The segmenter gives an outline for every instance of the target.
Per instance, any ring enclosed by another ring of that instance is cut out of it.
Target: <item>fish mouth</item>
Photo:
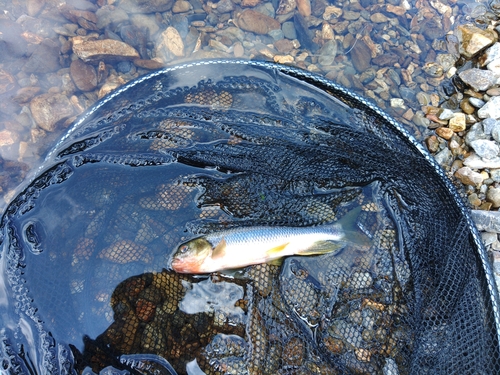
[[[181,259],[175,259],[175,257],[172,261],[171,266],[174,271],[178,273],[197,273],[197,271],[199,264],[196,262],[189,262],[185,260]]]

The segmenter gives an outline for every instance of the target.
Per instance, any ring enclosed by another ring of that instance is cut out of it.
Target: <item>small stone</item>
[[[334,6],[327,6],[323,14],[323,19],[327,21],[341,17],[343,11],[341,8]]]
[[[281,64],[291,64],[294,62],[294,58],[290,55],[278,55],[274,56],[274,61]]]
[[[93,12],[83,10],[73,9],[66,5],[62,5],[59,9],[62,15],[69,20],[76,24],[77,23],[83,28],[87,30],[98,30],[97,25],[98,20],[96,14]]]
[[[280,39],[282,40],[277,40],[274,44],[275,47],[278,51],[279,52],[283,54],[289,54],[294,48],[293,42],[287,39]]]
[[[259,12],[249,9],[244,10],[244,11],[237,15],[236,20],[238,25],[241,29],[259,34],[267,34],[269,31],[279,29],[281,25],[278,21],[274,19]]]
[[[500,58],[499,60],[495,60],[487,65],[487,69],[496,77],[499,77],[500,75]]]
[[[483,130],[486,135],[492,135],[495,128],[498,128],[497,132],[499,132],[497,136],[500,136],[500,121],[491,118],[487,118],[482,121]],[[496,139],[495,139],[495,140],[499,141]]]
[[[480,206],[482,202],[481,201],[476,193],[475,193],[468,195],[468,200],[470,204],[476,207]]]
[[[17,142],[18,141],[18,137],[16,133],[10,130],[3,130],[1,131],[0,132],[0,147],[9,146]]]
[[[50,132],[54,131],[57,123],[73,115],[73,108],[67,96],[62,94],[55,94],[47,93],[38,96],[33,99],[30,104],[30,108],[33,117],[38,126],[45,130]]]
[[[132,60],[140,57],[137,51],[129,45],[120,41],[109,39],[105,39],[99,40],[84,41],[80,43],[73,43],[73,51],[79,58],[85,62],[99,62],[97,61],[112,62],[126,60]]]
[[[287,14],[291,12],[296,8],[297,4],[296,0],[280,0],[276,13],[278,15],[282,15]]]
[[[241,42],[237,42],[234,44],[233,51],[234,56],[239,58],[240,57],[244,56],[244,48]]]
[[[496,142],[488,140],[482,139],[470,142],[470,146],[473,148],[477,155],[484,159],[492,159],[498,156],[500,149]]]
[[[335,40],[328,40],[323,46],[319,52],[320,56],[318,57],[318,61],[320,65],[327,66],[333,64],[335,58],[338,50],[337,43]]]
[[[435,155],[435,159],[441,166],[445,167],[449,166],[452,162],[453,160],[453,156],[451,152],[448,148],[445,148],[439,152]]]
[[[471,24],[467,24],[458,26],[457,30],[459,41],[460,41],[459,48],[460,53],[467,58],[470,58],[477,54],[480,51],[496,42],[496,36],[493,31],[487,30],[483,30]]]
[[[445,127],[440,127],[441,128],[437,128],[435,131],[437,135],[444,139],[449,140],[451,139],[454,133],[453,130],[450,129]]]
[[[477,113],[479,118],[490,118],[499,119],[500,117],[500,96],[495,96],[490,99],[484,106],[479,109]]]
[[[253,7],[257,6],[260,2],[260,0],[242,0],[241,2],[241,6],[244,7]]]
[[[97,72],[93,66],[85,63],[79,59],[72,61],[70,67],[70,71],[71,77],[77,88],[83,91],[90,91],[94,90],[97,86]]]
[[[358,12],[353,11],[347,10],[343,12],[343,18],[346,20],[350,21],[354,21],[358,19],[358,18],[362,15]]]
[[[297,8],[300,14],[304,17],[310,17],[311,15],[311,4],[310,0],[296,0],[297,4]]]
[[[448,124],[449,128],[455,132],[465,131],[466,127],[466,121],[465,114],[461,113],[455,113],[453,117],[450,119]]]
[[[391,98],[390,101],[390,106],[393,108],[400,108],[405,109],[406,107],[404,103],[404,100],[400,98]]]
[[[388,22],[389,19],[384,14],[380,13],[375,13],[370,16],[370,20],[375,23],[384,23]]]
[[[496,81],[495,75],[491,71],[474,68],[459,72],[459,76],[462,80],[465,83],[471,87],[476,91],[485,91],[494,85]]]
[[[486,91],[486,94],[491,97],[496,96],[500,96],[500,87],[494,87]]]
[[[175,2],[172,8],[172,12],[175,13],[182,13],[187,12],[192,9],[192,6],[189,1],[183,0],[179,0]]]
[[[37,46],[31,55],[26,63],[23,67],[23,71],[30,73],[48,73],[53,72],[61,68],[59,61],[59,53],[60,45],[57,43],[49,39],[45,39],[41,44]]]
[[[486,196],[487,201],[491,202],[493,207],[496,208],[500,207],[500,188],[496,188],[492,186],[490,186],[487,191]]]
[[[123,9],[106,5],[96,11],[97,20],[96,27],[99,29],[103,29],[112,24],[117,25],[121,23],[125,23],[129,18],[127,13]]]
[[[490,177],[493,181],[497,182],[500,182],[500,169],[491,169],[490,172]]]
[[[438,118],[441,120],[447,120],[451,119],[454,115],[454,113],[452,110],[444,108],[445,109],[440,110]]]
[[[276,29],[278,30],[273,30],[269,31],[268,35],[272,37],[274,41],[275,40],[280,40],[284,39],[284,35],[281,29]]]
[[[497,233],[483,232],[481,233],[481,237],[485,246],[488,246],[492,244],[498,240],[498,235]]]
[[[494,233],[500,233],[500,211],[489,211],[475,210],[471,210],[471,216],[477,227],[479,231],[484,231]]]
[[[29,86],[21,88],[20,88],[12,99],[15,102],[20,104],[29,102],[31,99],[41,91],[41,88],[37,86]]]
[[[119,7],[123,9],[129,13],[161,13],[169,10],[173,7],[174,0],[121,0],[119,3]]]
[[[480,108],[484,106],[485,102],[479,98],[471,97],[469,100],[470,104],[476,108]]]
[[[439,149],[440,144],[439,141],[436,136],[432,135],[426,139],[426,143],[428,150],[432,153],[436,153]]]
[[[500,143],[500,122],[496,121],[492,128],[491,129],[491,135],[496,142]]]
[[[151,70],[155,70],[164,67],[164,63],[154,60],[134,59],[133,62],[135,66],[146,69]]]
[[[182,39],[178,31],[174,27],[170,26],[164,31],[163,31],[159,38],[159,43],[156,48],[159,53],[159,55],[164,57],[164,61],[170,60],[170,53],[174,56],[180,57],[184,57],[184,44]]]
[[[217,4],[217,11],[221,13],[221,14],[226,13],[228,13],[234,10],[234,5],[232,1],[233,0],[220,0]]]
[[[460,102],[460,107],[463,112],[467,114],[471,114],[475,112],[475,110],[476,110],[474,106],[472,106],[468,99],[465,99]]]
[[[463,183],[467,185],[475,186],[479,186],[483,181],[483,176],[479,173],[472,170],[471,168],[467,167],[462,167],[455,172],[455,177],[456,177]]]
[[[444,70],[442,66],[434,62],[427,62],[422,68],[427,75],[431,77],[437,78],[441,77],[444,73]]]
[[[367,70],[371,65],[371,50],[362,39],[358,39],[353,46],[350,52],[351,60],[356,70],[361,73]]]
[[[483,53],[482,59],[484,59],[480,65],[485,66],[494,61],[500,59],[500,43],[496,42]]]
[[[282,26],[282,30],[285,38],[292,40],[297,39],[297,36],[295,26],[293,22],[289,21],[290,22],[284,22]]]

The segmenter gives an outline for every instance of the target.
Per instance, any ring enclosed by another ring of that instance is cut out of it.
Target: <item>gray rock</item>
[[[500,182],[500,169],[491,169],[489,174],[491,179],[496,182]]]
[[[454,67],[457,60],[457,58],[451,54],[437,54],[436,59],[437,63],[442,66],[445,72],[446,72],[453,67]]]
[[[500,122],[496,121],[495,125],[492,127],[491,131],[491,135],[495,141],[496,141],[500,143]]]
[[[459,73],[459,77],[468,85],[476,91],[486,91],[495,84],[496,80],[494,73],[488,70],[473,68]]]
[[[444,167],[448,166],[452,163],[453,159],[453,156],[448,148],[445,148],[439,152],[435,155],[435,159],[440,165]]]
[[[319,63],[324,66],[328,66],[332,64],[337,54],[338,49],[337,46],[337,42],[334,40],[329,40],[324,44],[319,53],[320,53],[318,60]]]
[[[500,126],[500,121],[490,118],[488,118],[484,120],[483,119],[482,123],[484,134],[488,135],[492,135],[492,132],[495,127]]]
[[[485,51],[484,55],[486,59],[482,64],[483,66],[487,65],[495,60],[500,59],[500,43],[498,41],[489,48]]]
[[[485,105],[478,110],[478,117],[481,118],[490,118],[499,119],[500,117],[500,96],[495,96],[490,99]]]
[[[471,214],[472,218],[476,225],[479,230],[482,231],[497,233],[500,233],[500,212],[498,211],[471,210]]]
[[[472,125],[465,137],[465,143],[470,146],[472,141],[483,139],[487,139],[491,138],[487,135],[486,135],[483,129],[483,127],[481,123],[477,123],[473,125]]]
[[[484,232],[480,234],[482,235],[481,236],[484,244],[486,246],[490,245],[496,241],[497,241],[498,237],[498,233]]]
[[[173,7],[174,0],[120,0],[119,7],[123,9],[129,13],[149,13],[164,12],[169,10]]]
[[[97,21],[96,25],[98,29],[103,29],[111,24],[115,25],[126,22],[128,19],[128,15],[123,9],[115,7],[111,8],[110,6],[106,5],[96,10]]]
[[[220,0],[217,4],[217,8],[218,12],[222,13],[226,13],[230,12],[234,10],[234,5],[232,1],[233,0]]]
[[[467,167],[462,167],[455,172],[455,177],[456,177],[463,183],[467,185],[476,186],[480,185],[483,182],[484,178],[481,174],[472,170],[471,168]]]
[[[444,120],[448,120],[452,118],[454,113],[452,110],[444,108],[446,109],[441,110],[443,111],[439,114],[439,119]]]
[[[472,97],[471,96],[468,100],[471,105],[477,108],[482,108],[485,104],[486,103],[482,100],[478,98]]]
[[[60,121],[73,115],[73,107],[66,95],[57,93],[57,94],[46,93],[38,96],[33,99],[30,104],[30,109],[34,119],[38,126],[47,131],[51,132],[55,130],[57,125]]]
[[[60,45],[57,43],[49,39],[45,39],[41,44],[37,46],[23,68],[23,71],[30,73],[48,73],[53,72],[61,68],[59,61],[59,53]]]
[[[285,38],[293,40],[293,39],[297,39],[297,36],[295,27],[293,22],[289,21],[290,22],[284,22],[282,25],[282,30]]]
[[[497,188],[490,186],[486,194],[486,197],[487,201],[491,202],[494,208],[496,208],[500,207],[500,188]]]
[[[473,153],[466,158],[463,163],[464,165],[474,169],[495,168],[495,169],[500,168],[500,157],[496,157],[492,159],[483,159],[479,156]]]
[[[268,33],[275,41],[280,40],[284,38],[284,34],[282,30],[280,29],[275,29],[277,30],[272,30]]]
[[[479,157],[486,159],[492,159],[498,156],[500,149],[496,142],[484,139],[474,140],[474,141],[470,142],[470,145],[474,150]]]

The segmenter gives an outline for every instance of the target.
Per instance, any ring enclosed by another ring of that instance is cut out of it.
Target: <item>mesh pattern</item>
[[[36,339],[30,341],[20,328],[0,331],[4,370],[10,373],[96,373],[108,367],[140,374],[187,374],[186,367],[195,365],[207,374],[493,374],[500,369],[497,296],[479,236],[455,190],[432,159],[400,126],[368,103],[325,80],[303,71],[260,63],[222,61],[174,67],[139,79],[101,101],[70,130],[50,155],[39,175],[13,201],[2,218],[2,269],[9,288],[9,318],[28,322]],[[339,252],[311,257],[289,257],[279,265],[261,264],[232,273],[197,277],[169,272],[170,255],[179,243],[201,234],[238,226],[311,226],[335,223],[357,208],[356,227],[370,239],[369,246],[348,245]],[[197,76],[211,77],[207,81],[194,82]]]

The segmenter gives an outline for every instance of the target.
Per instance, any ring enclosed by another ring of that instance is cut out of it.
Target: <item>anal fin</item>
[[[313,245],[306,249],[301,251],[296,254],[301,256],[308,255],[318,255],[330,253],[339,251],[346,246],[343,242],[327,241],[316,241]]]

